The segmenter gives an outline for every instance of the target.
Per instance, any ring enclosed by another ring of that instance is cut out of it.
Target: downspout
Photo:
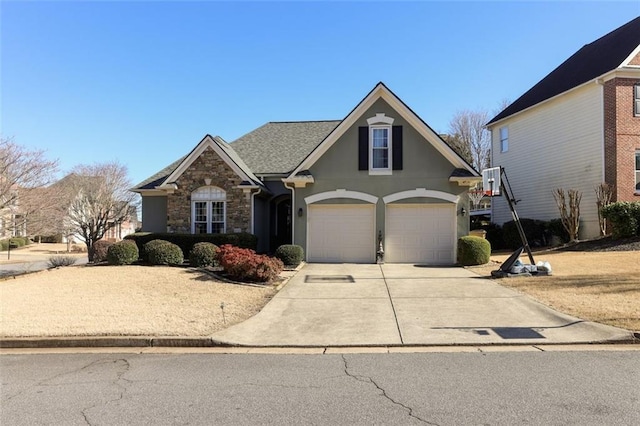
[[[255,235],[255,203],[254,199],[256,195],[258,195],[262,192],[262,188],[258,188],[257,192],[252,192],[251,195],[251,200],[250,219],[251,227],[250,229],[250,233]]]
[[[292,244],[295,244],[295,217],[294,213],[295,211],[295,183],[293,187],[289,187],[287,182],[283,182],[285,188],[291,190],[292,196],[291,194],[292,199],[291,206],[291,219],[292,217],[291,224],[291,236]]]

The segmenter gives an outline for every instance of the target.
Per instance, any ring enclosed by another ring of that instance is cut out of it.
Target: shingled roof
[[[243,136],[230,144],[222,142],[217,142],[237,165],[251,177],[254,182],[260,182],[254,174],[286,174],[295,168],[316,146],[322,142],[325,138],[340,122],[338,119],[331,121],[277,122],[270,122]],[[180,165],[187,158],[187,154],[135,186],[133,190],[146,190],[153,189],[162,184]]]
[[[278,122],[270,122],[232,142],[231,145],[252,171],[258,175],[269,174],[283,174],[288,173],[295,169],[311,152],[318,145],[331,133],[340,122],[340,120],[326,121]]]
[[[640,16],[591,43],[584,46],[491,120],[487,125],[489,125],[569,90],[598,77],[621,66],[625,60],[640,44]]]

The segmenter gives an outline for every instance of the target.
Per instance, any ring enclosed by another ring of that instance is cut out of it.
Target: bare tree
[[[472,164],[473,160],[470,149],[469,150],[469,145],[462,141],[462,139],[457,135],[440,134],[440,137],[460,156],[466,161],[470,164]]]
[[[580,212],[580,204],[582,196],[581,192],[575,189],[568,189],[566,196],[564,188],[558,188],[554,190],[553,195],[559,210],[561,221],[565,230],[569,233],[570,241],[575,241],[578,240]],[[567,196],[568,198],[568,206],[567,203]]]
[[[462,110],[455,113],[449,124],[449,130],[452,135],[468,148],[472,162],[471,164],[476,170],[480,171],[490,165],[490,156],[491,140],[490,133],[486,130],[485,125],[489,119],[489,113],[485,110],[479,110],[475,111],[469,110]]]
[[[77,233],[87,246],[89,261],[93,261],[95,243],[104,237],[106,231],[129,218],[131,214],[135,209],[134,202],[137,198],[135,193],[129,191],[131,184],[127,175],[127,168],[115,162],[77,166],[70,175],[65,178],[61,184],[65,189],[68,206],[67,224],[69,228]]]
[[[613,196],[614,191],[615,187],[606,183],[602,183],[595,187],[594,190],[596,194],[596,200],[598,217],[600,230],[600,235],[605,237],[606,233],[607,224],[602,212],[602,208],[610,204]]]
[[[58,168],[58,160],[48,160],[43,150],[30,150],[16,143],[10,138],[0,138],[0,211],[3,217],[11,216],[11,227],[22,230],[28,228],[41,226],[50,220],[49,214],[56,205],[56,196],[45,188],[55,179]]]

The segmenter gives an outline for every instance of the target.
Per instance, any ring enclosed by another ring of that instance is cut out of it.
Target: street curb
[[[124,336],[118,337],[106,336],[104,337],[62,337],[40,338],[6,338],[0,340],[0,348],[5,349],[12,348],[70,348],[93,347],[202,347],[223,346],[209,337],[190,337],[168,336]]]
[[[498,347],[542,345],[550,346],[599,345],[613,344],[618,345],[629,345],[640,344],[640,338],[632,336],[629,338],[613,339],[602,341],[568,342],[538,343],[528,342],[502,344],[504,343],[487,343],[413,344],[396,345],[392,344],[328,345],[247,345],[221,341],[208,337],[153,336],[128,336],[68,337],[34,338],[10,338],[0,339],[0,349],[29,349],[52,348],[77,348],[138,347],[172,347],[179,348],[208,347],[247,348],[324,348],[328,347],[341,348],[399,347],[474,347],[479,346]]]

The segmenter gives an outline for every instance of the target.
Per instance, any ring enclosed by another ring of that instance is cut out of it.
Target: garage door
[[[310,205],[308,211],[308,257],[309,262],[364,263],[371,263],[375,261],[375,234],[374,225],[375,221],[373,205],[365,204],[361,205]]]
[[[454,264],[454,243],[456,234],[455,223],[455,204],[388,204],[386,210],[385,261],[392,263],[450,264]]]

